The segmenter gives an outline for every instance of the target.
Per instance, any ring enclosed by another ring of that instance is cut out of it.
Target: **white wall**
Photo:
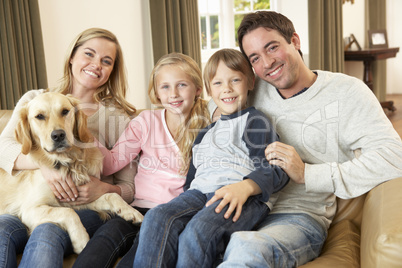
[[[129,88],[127,99],[130,103],[134,104],[136,108],[150,108],[147,92],[149,75],[153,66],[152,47],[149,13],[149,6],[148,1],[138,0],[117,0],[113,1],[107,0],[38,0],[39,4],[41,19],[47,70],[48,83],[50,87],[56,86],[62,75],[64,60],[67,49],[71,42],[79,33],[88,28],[95,27],[104,28],[111,31],[117,36],[123,51],[127,73]]]
[[[138,108],[149,108],[150,104],[147,95],[148,79],[153,66],[151,33],[148,1],[140,0],[117,0],[113,1],[105,0],[38,0],[40,9],[49,87],[55,86],[62,75],[63,60],[67,49],[73,38],[84,29],[92,27],[101,27],[109,30],[116,34],[122,47],[127,69],[129,87],[128,100]],[[309,52],[308,41],[308,17],[307,0],[278,0],[276,8],[294,22],[295,27],[301,39],[303,52],[307,61]],[[364,16],[364,0],[358,0],[353,5],[347,1],[343,6],[343,29],[345,37],[353,33],[362,47],[365,47]],[[387,0],[387,21],[388,41],[390,46],[402,48],[402,31],[397,31],[402,19],[399,14],[402,9],[402,0]],[[387,59],[387,93],[402,93],[402,59],[402,50],[395,58]],[[362,79],[363,75],[363,62],[345,62],[345,72]]]
[[[394,94],[402,94],[402,32],[400,28],[402,21],[401,13],[402,11],[402,0],[387,0],[387,30],[388,42],[390,47],[398,47],[401,49],[397,54],[396,58],[387,59],[387,93]]]
[[[346,37],[350,36],[352,33],[362,48],[367,47],[365,43],[364,20],[365,22],[365,1],[360,1],[354,1],[354,5],[349,2],[345,2],[343,5],[343,36]],[[364,68],[362,61],[345,61],[345,73],[363,80]],[[352,49],[357,49],[357,47],[353,44]]]
[[[402,10],[402,0],[387,0],[387,34],[389,47],[400,47],[400,51],[395,58],[390,58],[386,60],[387,64],[387,94],[402,94],[402,75],[401,77],[402,69],[402,33],[399,27],[402,21],[402,18],[400,14]],[[365,41],[364,21],[365,1],[360,0],[353,3],[347,2],[343,5],[343,29],[344,37],[348,36],[353,33],[363,49],[368,46]],[[345,73],[356,77],[362,80],[364,71],[362,62],[345,62]]]
[[[308,0],[277,0],[276,5],[276,10],[287,17],[292,21],[296,31],[301,39],[301,52],[302,50],[304,61],[308,67],[309,61],[309,49],[308,18]]]

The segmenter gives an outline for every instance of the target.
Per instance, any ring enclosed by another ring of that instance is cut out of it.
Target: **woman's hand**
[[[282,168],[288,175],[293,181],[300,184],[305,183],[304,175],[305,165],[296,151],[292,146],[279,142],[273,142],[266,147],[265,153],[267,161],[272,165],[276,165]]]
[[[229,204],[229,206],[224,216],[225,220],[229,218],[236,209],[236,213],[233,217],[233,222],[236,222],[239,218],[241,214],[243,205],[247,200],[251,196],[261,193],[261,189],[259,187],[255,182],[250,179],[245,179],[243,181],[225,186],[215,191],[215,194],[206,204],[207,207],[217,201],[221,199],[222,200],[215,210],[216,213],[220,213],[225,206]]]
[[[45,167],[41,167],[40,169],[43,176],[45,180],[49,185],[55,196],[60,200],[66,200],[70,201],[70,200],[74,201],[78,196],[78,190],[71,177],[68,176],[67,178],[62,178],[60,174],[56,169],[52,169]]]
[[[109,192],[117,192],[116,189],[120,189],[118,186],[113,185],[103,182],[98,178],[90,176],[91,181],[83,185],[77,187],[78,191],[78,198],[73,202],[70,203],[73,205],[81,205],[90,203],[96,200],[102,195]],[[67,202],[70,200],[62,199],[61,202]],[[117,187],[117,188],[113,190],[109,189],[113,187]]]

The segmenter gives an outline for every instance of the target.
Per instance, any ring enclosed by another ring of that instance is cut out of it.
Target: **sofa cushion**
[[[361,267],[369,268],[374,267],[401,267],[402,261],[402,215],[401,211],[402,205],[402,178],[397,178],[382,184],[371,190],[367,196],[364,207],[361,234],[362,234],[361,249],[362,262]]]
[[[329,230],[328,237],[324,245],[321,255],[314,260],[300,267],[307,268],[320,268],[324,267],[326,268],[331,267],[338,268],[343,267],[354,268],[352,267],[360,268],[360,233],[357,227],[349,220],[342,220],[334,225],[333,224]]]
[[[11,110],[0,110],[0,134],[8,122],[11,117],[13,111]]]

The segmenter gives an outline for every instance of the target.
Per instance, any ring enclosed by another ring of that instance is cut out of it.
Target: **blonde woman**
[[[122,51],[116,36],[105,29],[91,28],[80,33],[72,43],[65,59],[64,72],[60,85],[51,91],[57,91],[65,94],[69,94],[81,100],[82,108],[88,117],[88,126],[92,134],[107,147],[112,147],[136,110],[125,99],[127,87]],[[131,203],[134,195],[134,185],[133,178],[136,172],[136,168],[127,167],[118,173],[100,178],[92,178],[91,182],[78,188],[73,184],[71,178],[61,178],[57,170],[44,169],[35,165],[28,156],[21,154],[21,145],[14,140],[14,129],[19,119],[18,112],[24,104],[47,90],[31,90],[20,99],[9,122],[0,137],[0,153],[3,157],[0,163],[0,167],[10,173],[20,170],[40,168],[44,177],[56,196],[63,202],[88,203],[107,192],[115,192],[121,195],[126,202]],[[64,255],[72,253],[71,243],[67,233],[56,225],[51,223],[39,225],[28,237],[28,231],[18,218],[10,215],[0,215],[0,267],[17,267],[16,254],[24,253],[19,267],[62,267]],[[91,211],[84,210],[77,212],[90,235],[103,223],[97,214]]]

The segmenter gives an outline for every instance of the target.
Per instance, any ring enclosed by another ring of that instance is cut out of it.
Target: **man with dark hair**
[[[220,267],[298,267],[319,256],[327,235],[327,231],[336,212],[336,196],[347,199],[356,197],[365,193],[380,183],[402,175],[402,146],[401,139],[384,113],[377,99],[368,87],[360,80],[343,74],[317,70],[312,72],[303,61],[299,36],[288,18],[278,13],[270,11],[259,11],[245,16],[238,30],[239,45],[243,54],[250,62],[257,76],[255,89],[249,97],[249,104],[264,112],[272,122],[282,141],[270,144],[265,151],[268,163],[280,166],[291,178],[289,184],[281,191],[271,213],[267,217],[264,222],[257,227],[257,231],[237,232],[232,235]]]

